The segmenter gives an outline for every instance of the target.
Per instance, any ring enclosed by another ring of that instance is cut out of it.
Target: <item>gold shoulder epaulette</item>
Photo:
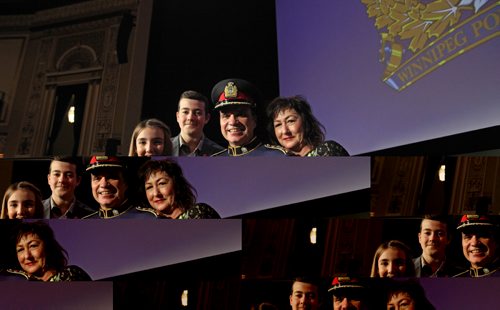
[[[264,148],[265,147],[269,149],[273,149],[278,150],[285,154],[287,154],[287,152],[283,147],[278,145],[264,144]]]
[[[149,207],[144,207],[138,206],[137,205],[136,210],[143,212],[147,212],[151,213],[157,217],[158,217],[154,209],[153,209]]]
[[[227,148],[224,149],[215,153],[211,155],[211,157],[216,156],[217,156],[224,153],[228,151]]]

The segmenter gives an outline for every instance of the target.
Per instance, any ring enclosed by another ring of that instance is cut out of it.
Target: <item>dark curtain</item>
[[[50,134],[48,138],[48,143],[47,154],[49,155],[53,154],[53,149],[54,143],[58,136],[63,120],[64,122],[64,117],[69,105],[72,93],[64,91],[59,91],[58,87],[56,98],[57,102],[56,101],[56,106],[53,117],[52,129]]]
[[[53,116],[52,127],[50,134],[48,138],[48,142],[46,154],[49,155],[53,155],[54,144],[59,134],[63,122],[66,121],[66,115],[68,111],[72,96],[74,95],[75,117],[75,122],[73,125],[73,138],[74,138],[72,151],[72,155],[76,157],[80,138],[80,134],[83,121],[88,84],[79,84],[77,85],[62,86],[57,88],[56,95],[57,101]]]
[[[86,95],[88,87],[85,83],[84,85],[78,85],[77,95],[75,95],[75,121],[73,129],[73,133],[74,141],[72,155],[74,156],[78,155],[77,153],[80,140],[80,136],[83,120],[85,108]]]

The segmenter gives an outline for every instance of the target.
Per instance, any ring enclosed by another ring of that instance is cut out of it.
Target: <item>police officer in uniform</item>
[[[286,155],[285,150],[280,147],[263,144],[261,140],[256,136],[255,131],[257,127],[257,116],[256,109],[259,93],[256,87],[246,80],[240,79],[228,79],[218,82],[213,88],[211,94],[211,98],[215,105],[214,110],[219,112],[221,133],[228,142],[228,148],[216,153],[212,156],[282,156]]]
[[[456,277],[496,277],[500,276],[500,259],[498,253],[498,224],[491,218],[485,215],[463,215],[460,223],[457,229],[461,232],[463,253],[465,257],[470,263],[470,268],[454,276]]]
[[[125,163],[121,161],[118,157],[112,156],[93,156],[86,170],[91,173],[91,185],[93,197],[99,205],[99,210],[83,218],[120,219],[143,218],[155,218],[151,213],[138,211],[128,198],[127,194],[128,190],[128,184],[125,173],[126,171]]]
[[[332,282],[331,287],[327,290],[333,297],[333,310],[356,309],[358,310],[363,309],[368,309],[367,291],[366,284],[362,283],[360,279],[352,277],[345,276],[343,277],[335,277]]]

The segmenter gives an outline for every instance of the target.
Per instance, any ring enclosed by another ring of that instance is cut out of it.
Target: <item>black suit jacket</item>
[[[216,143],[209,139],[205,136],[203,140],[203,142],[200,149],[195,152],[195,156],[210,156],[215,153],[224,150],[224,148]],[[180,134],[171,139],[173,147],[172,154],[172,156],[181,156],[179,155],[180,143]]]

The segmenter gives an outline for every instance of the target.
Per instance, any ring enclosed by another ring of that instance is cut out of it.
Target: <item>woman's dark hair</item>
[[[158,172],[163,171],[171,178],[172,178],[174,190],[174,203],[176,207],[181,208],[186,211],[195,205],[197,193],[195,189],[186,179],[183,174],[181,167],[175,162],[168,160],[149,160],[141,166],[139,170],[139,179],[143,182],[140,188],[144,193],[144,185],[151,175]],[[145,192],[142,196],[145,197]]]
[[[53,231],[48,224],[43,221],[37,221],[35,222],[21,222],[17,227],[14,241],[16,246],[18,244],[22,237],[29,235],[35,235],[43,241],[44,245],[46,267],[59,271],[66,267],[68,262],[68,255],[65,249],[59,244],[55,238]]]
[[[405,293],[409,295],[412,299],[414,303],[416,310],[435,310],[435,308],[427,298],[424,289],[420,284],[417,279],[409,279],[404,281],[391,279],[391,281],[388,281],[387,286],[386,302],[389,302],[392,297],[401,293]]]
[[[267,129],[269,137],[272,143],[279,145],[274,129],[274,119],[280,112],[289,109],[293,109],[299,114],[302,120],[304,134],[303,134],[306,145],[311,145],[313,148],[324,142],[325,138],[325,128],[316,118],[312,113],[311,107],[304,97],[298,95],[291,97],[277,97],[266,107],[266,115],[268,119],[267,124]]]

